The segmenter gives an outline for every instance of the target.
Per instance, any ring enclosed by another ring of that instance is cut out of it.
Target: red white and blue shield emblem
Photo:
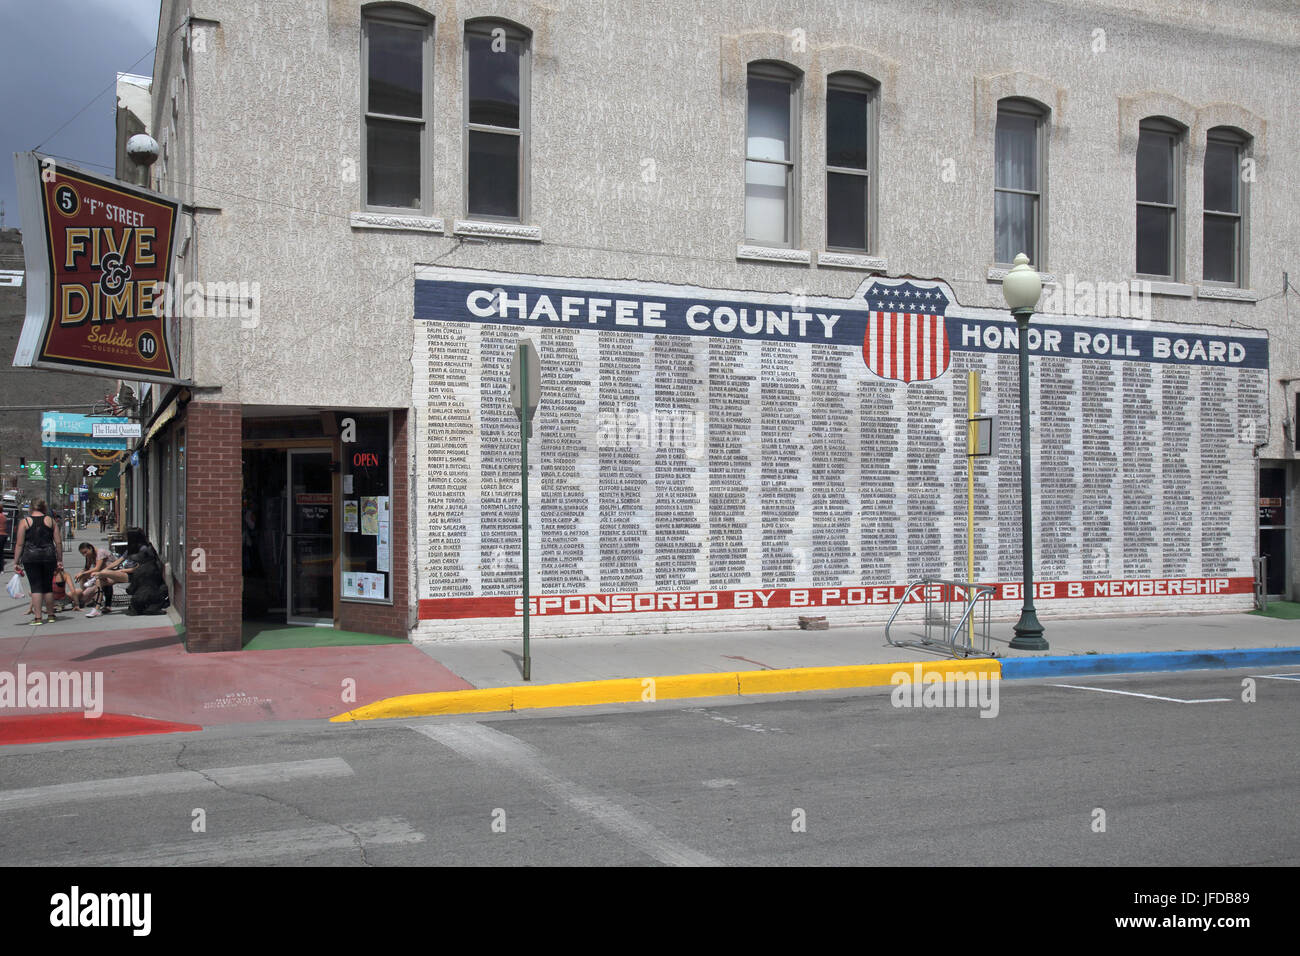
[[[945,314],[948,303],[946,296],[937,288],[921,288],[907,282],[897,285],[874,284],[864,293],[869,305],[869,316],[863,342],[863,356],[868,369],[882,378],[910,382],[928,381],[942,376],[949,367],[951,355],[945,327]]]

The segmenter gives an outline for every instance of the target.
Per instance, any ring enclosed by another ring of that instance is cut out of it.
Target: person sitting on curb
[[[53,598],[56,611],[63,610],[77,610],[83,607],[82,598],[83,591],[79,589],[71,575],[61,566],[55,573],[52,583]]]
[[[112,552],[105,548],[96,548],[91,542],[83,542],[77,547],[85,561],[84,569],[73,578],[74,589],[79,589],[82,607],[97,603],[102,592],[96,575],[106,569],[114,561]]]
[[[143,533],[138,529],[130,529],[127,533],[128,541],[125,554],[96,574],[94,580],[101,593],[109,585],[124,584],[130,580],[130,576],[148,556],[153,551]],[[104,611],[101,607],[97,606],[84,616],[89,617],[99,617]]]

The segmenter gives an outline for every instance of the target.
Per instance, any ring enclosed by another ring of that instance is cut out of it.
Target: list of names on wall
[[[941,373],[911,383],[883,378],[866,367],[861,342],[796,340],[545,324],[534,330],[505,322],[418,320],[415,364],[419,582],[421,598],[510,596],[520,593],[519,421],[508,403],[509,364],[519,338],[530,333],[540,352],[544,381],[530,449],[534,593],[562,595],[898,585],[927,576],[966,578],[966,377],[971,370],[982,375],[981,411],[999,418],[996,453],[973,461],[976,501],[974,568],[977,581],[1014,583],[1021,575],[1020,386],[1015,351],[953,347]],[[1252,442],[1266,412],[1267,370],[1109,354],[1034,354],[1029,384],[1037,577],[1041,582],[1249,575],[1253,510]]]

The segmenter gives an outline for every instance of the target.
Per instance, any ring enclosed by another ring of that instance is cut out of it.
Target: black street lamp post
[[[1022,522],[1023,605],[1010,648],[1025,650],[1049,650],[1049,645],[1044,636],[1044,628],[1038,620],[1034,604],[1032,532],[1032,492],[1029,411],[1029,373],[1027,335],[1030,321],[1041,293],[1041,278],[1029,265],[1028,257],[1022,252],[1016,256],[1014,266],[1003,281],[1003,295],[1019,327],[1019,358]]]

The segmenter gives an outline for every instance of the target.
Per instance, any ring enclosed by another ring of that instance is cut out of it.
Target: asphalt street
[[[889,688],[722,702],[679,701],[479,718],[448,717],[333,725],[318,723],[240,725],[184,735],[0,748],[0,858],[8,865],[666,865],[1003,864],[1205,866],[1300,865],[1300,669],[1283,667],[1001,683],[996,718],[981,718],[979,708],[896,708]],[[1254,680],[1256,701],[1242,701],[1246,677]]]

